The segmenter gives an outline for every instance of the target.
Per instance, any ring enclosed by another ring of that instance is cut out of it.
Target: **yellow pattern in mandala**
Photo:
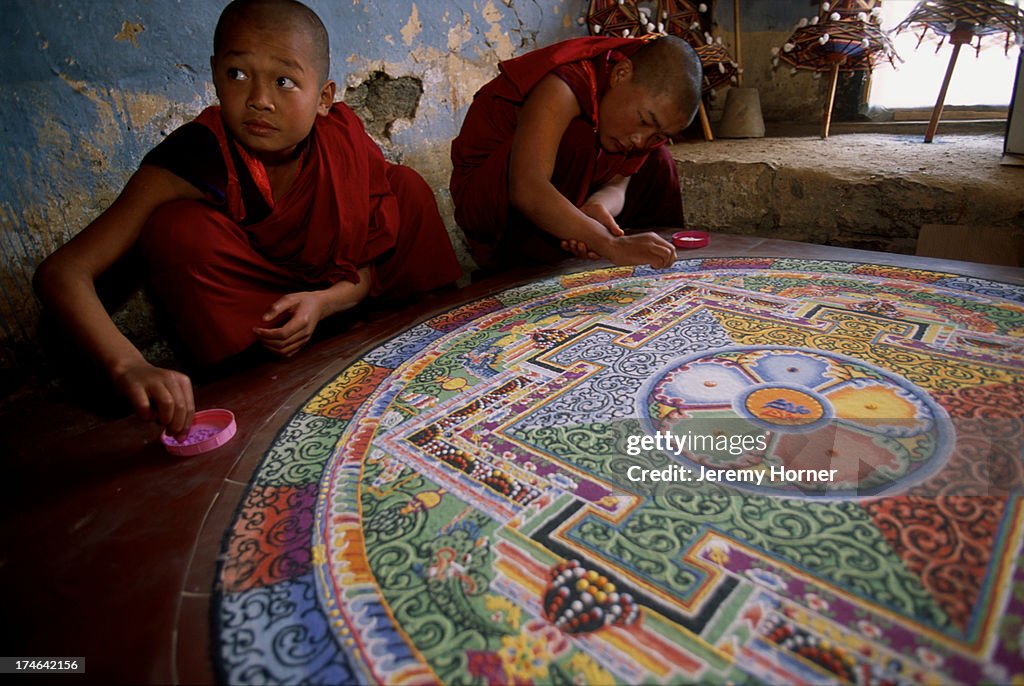
[[[344,397],[350,388],[356,388],[365,383],[366,379],[370,377],[377,368],[360,359],[347,368],[331,382],[320,390],[301,410],[308,414],[324,414],[328,407],[336,403],[338,398]]]
[[[832,392],[829,397],[837,416],[852,420],[868,420],[884,418],[888,420],[913,419],[916,415],[917,409],[915,405],[899,395],[896,389],[891,387],[874,387],[866,388],[848,387]]]
[[[729,311],[715,310],[714,315],[734,343],[741,345],[778,345],[814,349],[846,355],[872,364],[902,376],[908,381],[931,392],[949,392],[968,386],[977,386],[996,383],[1011,383],[1023,380],[1020,374],[988,362],[974,361],[961,357],[944,359],[939,351],[930,352],[901,347],[878,340],[885,334],[900,334],[906,330],[906,324],[894,323],[882,327],[878,318],[848,313],[836,317],[838,326],[826,331],[777,320],[760,319]],[[831,311],[829,315],[830,322],[837,313]]]

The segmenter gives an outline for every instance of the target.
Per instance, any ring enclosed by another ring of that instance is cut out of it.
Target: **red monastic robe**
[[[600,148],[597,127],[600,102],[608,86],[608,75],[614,63],[632,54],[645,42],[637,38],[583,37],[564,41],[500,63],[500,74],[478,91],[451,149],[453,168],[450,187],[455,207],[455,219],[466,235],[475,259],[481,266],[490,267],[521,261],[549,261],[564,256],[555,238],[531,224],[509,205],[509,161],[519,110],[534,86],[548,74],[566,65],[580,65],[567,82],[577,96],[583,113],[563,133],[551,182],[573,204],[580,207],[595,190],[618,175],[631,177],[624,208],[617,221],[625,228],[684,226],[682,202],[675,164],[664,145],[647,152],[618,154]]]
[[[378,147],[366,134],[358,117],[344,104],[336,103],[327,117],[318,117],[304,149],[294,184],[278,199],[273,198],[264,166],[226,133],[218,107],[207,108],[194,120],[214,133],[228,172],[221,205],[185,200],[168,203],[154,212],[143,232],[141,243],[156,293],[170,312],[182,338],[202,362],[214,362],[244,350],[257,341],[251,329],[268,325],[260,319],[273,303],[287,293],[323,289],[342,280],[359,282],[357,269],[368,265],[372,272],[371,295],[399,296],[439,287],[457,280],[461,271],[430,188],[414,170],[386,162]],[[248,222],[236,160],[240,158],[270,209],[270,214],[254,222]]]

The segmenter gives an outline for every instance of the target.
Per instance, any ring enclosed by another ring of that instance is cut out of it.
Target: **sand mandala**
[[[1024,676],[1024,573],[1021,569],[1024,383],[1024,288],[951,274],[845,262],[768,258],[683,259],[666,271],[614,267],[538,281],[454,308],[379,344],[318,391],[282,428],[257,469],[225,542],[215,590],[213,631],[219,674],[226,683],[535,683],[1005,683]]]

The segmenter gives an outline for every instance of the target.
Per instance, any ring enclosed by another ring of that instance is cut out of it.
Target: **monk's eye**
[[[236,68],[228,68],[227,73],[228,77],[233,80],[245,80],[248,78],[244,71],[240,69]]]
[[[277,85],[282,88],[289,89],[295,88],[296,86],[295,82],[291,79],[287,77],[282,77],[277,78]]]

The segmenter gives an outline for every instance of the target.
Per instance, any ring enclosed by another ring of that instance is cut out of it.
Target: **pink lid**
[[[672,237],[672,242],[675,247],[682,249],[694,249],[706,246],[709,242],[709,236],[708,232],[696,230],[688,230],[674,233]]]
[[[169,453],[180,456],[195,456],[212,450],[228,442],[236,433],[236,422],[232,412],[225,409],[211,409],[196,412],[189,434],[180,442],[165,432],[161,435],[161,440]]]

